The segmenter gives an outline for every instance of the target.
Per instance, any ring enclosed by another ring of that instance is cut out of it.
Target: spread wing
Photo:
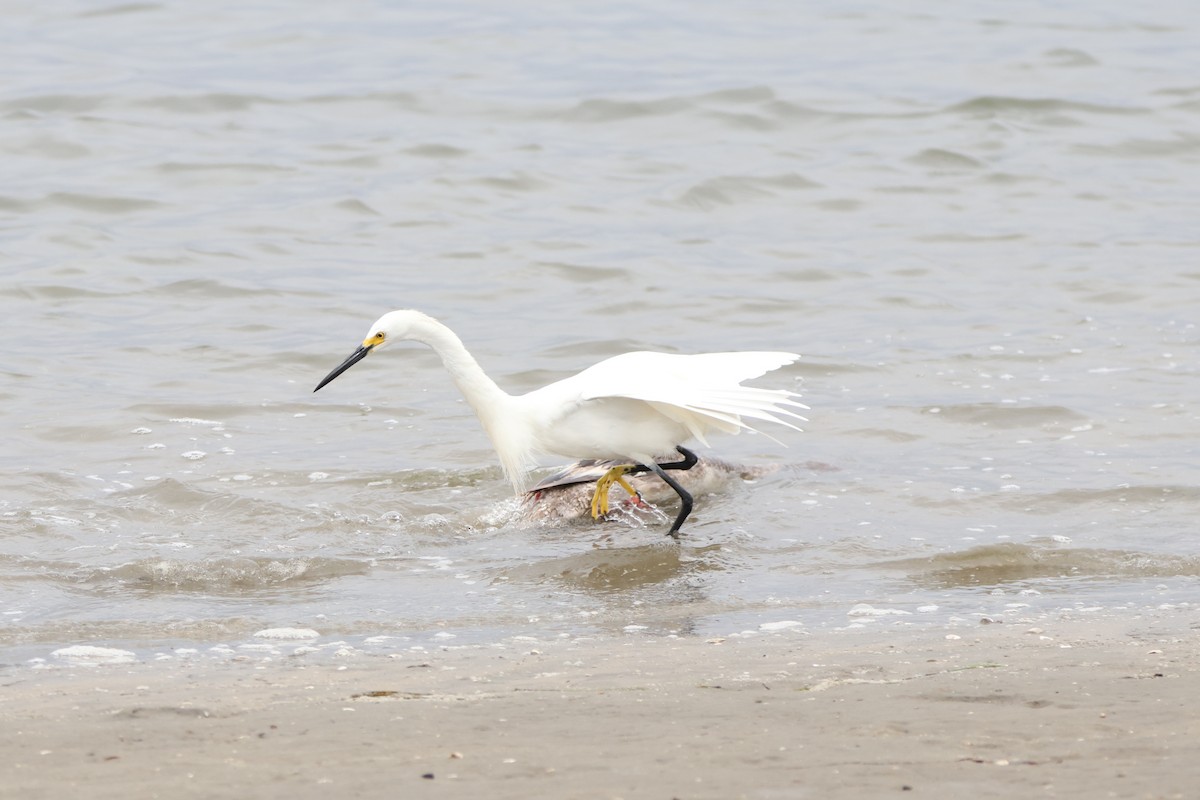
[[[788,419],[806,420],[792,409],[807,409],[791,391],[741,386],[741,382],[794,362],[800,356],[783,352],[736,352],[684,355],[647,352],[633,352],[610,358],[578,374],[575,379],[582,400],[610,397],[623,397],[645,401],[669,418],[681,423],[701,442],[706,442],[704,434],[713,429],[731,433],[744,429],[757,430],[744,419],[765,421],[801,430]]]

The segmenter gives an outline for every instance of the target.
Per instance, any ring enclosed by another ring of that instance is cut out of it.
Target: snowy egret
[[[408,340],[426,344],[436,352],[481,423],[499,457],[504,473],[519,496],[538,453],[619,462],[598,479],[591,506],[594,518],[607,511],[609,488],[616,482],[632,495],[636,492],[624,481],[624,475],[653,472],[679,496],[682,507],[668,534],[675,537],[692,509],[692,497],[667,471],[694,467],[698,457],[681,444],[695,439],[706,445],[706,434],[713,431],[733,433],[752,428],[742,418],[762,420],[801,430],[781,416],[805,420],[790,408],[805,408],[791,391],[744,387],[740,383],[793,362],[800,356],[785,352],[730,352],[683,355],[641,351],[614,356],[569,377],[523,395],[509,395],[487,376],[453,331],[435,319],[415,310],[399,310],[387,313],[372,325],[361,345],[314,388],[316,392],[371,353],[391,343]],[[661,462],[664,453],[682,455],[682,461]]]

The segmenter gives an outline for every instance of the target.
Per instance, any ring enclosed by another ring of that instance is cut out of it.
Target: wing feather
[[[747,418],[781,425],[797,430],[801,429],[783,417],[806,421],[791,408],[806,409],[795,393],[785,390],[740,386],[741,382],[794,362],[800,356],[783,352],[738,352],[683,355],[643,352],[634,352],[611,358],[576,375],[581,399],[586,400],[608,397],[624,397],[648,402],[665,415],[684,425],[695,438],[705,443],[705,432],[714,429],[731,433],[744,429],[757,430],[742,419]]]

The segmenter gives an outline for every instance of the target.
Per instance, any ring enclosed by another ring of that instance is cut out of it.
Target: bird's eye
[[[375,338],[379,339],[381,341],[385,339],[385,335],[384,332],[378,332],[375,334]]]

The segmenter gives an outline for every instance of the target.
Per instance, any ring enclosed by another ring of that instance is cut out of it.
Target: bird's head
[[[357,349],[321,381],[313,391],[316,392],[371,353],[385,346],[391,342],[410,338],[410,332],[415,321],[421,316],[416,311],[400,310],[387,313],[377,320],[370,328],[367,335]]]

